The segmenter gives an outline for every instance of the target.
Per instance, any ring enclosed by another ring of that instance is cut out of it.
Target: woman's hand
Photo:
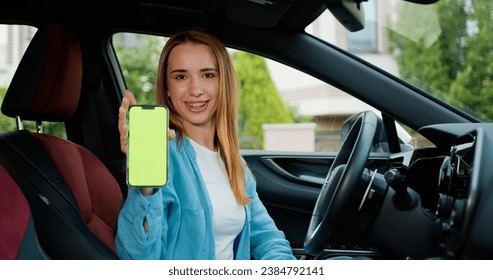
[[[127,114],[128,110],[131,105],[136,105],[137,103],[135,98],[130,90],[126,90],[126,93],[122,100],[121,104],[119,108],[118,121],[118,127],[120,135],[120,147],[122,152],[126,154],[127,152],[127,143],[128,145],[127,136],[128,131]]]
[[[127,136],[129,127],[127,121],[127,113],[130,106],[137,104],[136,100],[134,96],[130,90],[126,90],[126,93],[122,100],[121,104],[119,108],[118,119],[118,127],[120,135],[120,148],[123,153],[127,154],[128,141]],[[142,187],[141,190],[142,194],[145,196],[153,194],[155,188],[149,187]],[[169,128],[168,133],[169,140],[175,138],[175,131]]]
[[[120,135],[120,147],[122,152],[126,154],[127,152],[128,142],[127,135],[129,127],[127,121],[127,114],[128,110],[131,105],[136,105],[137,103],[135,98],[130,90],[126,90],[126,93],[122,100],[121,104],[119,108],[118,121],[118,127]],[[154,188],[148,187],[144,187],[140,189],[144,196],[150,195],[154,192]],[[148,227],[147,222],[145,219],[143,224],[147,233]]]

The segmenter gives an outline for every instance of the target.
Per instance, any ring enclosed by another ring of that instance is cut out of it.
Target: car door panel
[[[286,153],[244,150],[242,155],[252,172],[256,180],[258,194],[279,229],[283,231],[294,249],[302,251],[305,236],[319,192],[324,182],[330,166],[335,158],[336,153]],[[371,154],[366,167],[372,170],[387,168],[387,157],[381,154]]]

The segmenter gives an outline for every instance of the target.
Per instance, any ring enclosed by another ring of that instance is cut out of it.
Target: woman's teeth
[[[193,109],[199,109],[205,106],[206,102],[202,102],[198,103],[188,103],[188,106],[192,108]]]

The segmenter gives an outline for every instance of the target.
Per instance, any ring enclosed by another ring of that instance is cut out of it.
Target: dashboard
[[[444,124],[423,128],[419,132],[433,142],[437,146],[426,148],[420,148],[392,155],[390,159],[390,168],[397,170],[404,176],[408,188],[419,194],[422,207],[435,220],[430,232],[434,252],[438,252],[438,258],[451,259],[491,259],[493,255],[493,218],[493,124]]]

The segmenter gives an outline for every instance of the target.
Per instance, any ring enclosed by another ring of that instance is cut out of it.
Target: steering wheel
[[[377,127],[378,117],[373,111],[365,111],[356,115],[351,118],[354,122],[343,142],[342,146],[330,168],[328,174],[317,199],[305,239],[304,248],[305,252],[316,257],[323,252],[325,246],[331,238],[335,229],[338,227],[345,216],[349,211],[349,207],[358,208],[353,206],[363,199],[366,186],[363,184],[366,180],[364,173],[366,163],[371,150]]]

